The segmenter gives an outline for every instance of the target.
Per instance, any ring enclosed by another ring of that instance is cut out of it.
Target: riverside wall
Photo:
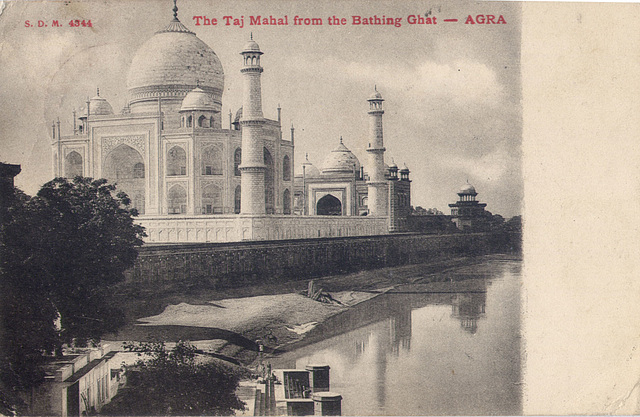
[[[503,234],[481,233],[458,234],[445,235],[399,234],[359,237],[340,237],[309,239],[223,243],[147,245],[141,247],[135,266],[127,272],[127,282],[152,285],[171,283],[213,287],[229,287],[247,285],[260,282],[275,282],[351,272],[358,270],[427,262],[431,260],[460,256],[470,256],[506,250],[508,237]]]

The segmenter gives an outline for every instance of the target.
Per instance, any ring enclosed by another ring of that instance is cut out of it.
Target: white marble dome
[[[104,98],[97,95],[89,100],[90,115],[93,116],[98,115],[96,116],[113,115],[114,113],[112,107],[108,101]],[[81,117],[87,117],[87,110],[86,105],[81,111]]]
[[[303,169],[302,173],[300,174],[301,178],[303,176],[306,178],[316,178],[321,176],[320,172],[317,167],[316,167],[309,161],[308,156],[308,154],[305,158],[305,160],[302,165]]]
[[[381,94],[375,89],[373,93],[369,96],[368,101],[383,101],[383,98]]]
[[[133,59],[128,73],[127,84],[132,102],[136,100],[154,99],[158,97],[181,98],[197,86],[212,95],[213,100],[220,103],[224,86],[224,74],[222,64],[213,50],[175,18],[168,26],[154,35],[140,47]]]
[[[258,44],[252,39],[250,39],[245,45],[243,49],[243,52],[260,52],[260,49]]]
[[[210,94],[206,92],[199,87],[198,87],[193,90],[189,92],[182,102],[181,106],[180,111],[189,111],[194,110],[213,111],[218,110]]]
[[[322,168],[322,174],[341,173],[353,173],[351,172],[359,173],[361,165],[358,159],[343,143],[341,137],[340,143],[333,151],[328,154],[323,163]]]

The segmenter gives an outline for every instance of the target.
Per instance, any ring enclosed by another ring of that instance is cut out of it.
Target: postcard
[[[49,375],[57,383],[52,407],[39,394],[29,410],[65,415],[122,412],[136,380],[122,363],[124,342],[189,340],[199,352],[267,376],[258,389],[251,378],[243,379],[237,392],[250,407],[237,413],[260,415],[433,415],[632,414],[640,412],[637,247],[638,177],[638,5],[494,1],[307,1],[111,0],[13,1],[0,2],[1,162],[20,166],[14,185],[31,196],[55,176],[105,178],[127,194],[147,235],[136,264],[127,274],[126,325],[104,336],[100,355],[94,372]],[[472,262],[466,258],[496,244],[470,232],[513,231],[523,227],[523,254],[493,254]],[[163,412],[179,413],[174,404]]]

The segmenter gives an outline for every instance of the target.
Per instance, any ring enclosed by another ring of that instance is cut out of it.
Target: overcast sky
[[[247,2],[178,0],[180,20],[215,51],[224,66],[223,127],[227,129],[229,108],[235,113],[242,101],[241,58],[239,53],[251,32],[263,51],[263,110],[266,118],[277,118],[276,107],[281,104],[284,134],[288,136],[290,121],[296,126],[296,169],[308,151],[310,161],[320,167],[327,153],[337,145],[340,136],[367,169],[368,104],[366,100],[376,84],[385,100],[384,133],[386,163],[406,164],[411,171],[413,206],[434,207],[448,213],[447,204],[457,200],[456,192],[467,180],[476,187],[481,201],[488,203],[487,210],[508,217],[520,214],[523,191],[521,164],[520,5],[512,3],[446,1],[441,3],[414,1],[401,2],[299,1]],[[64,135],[72,132],[72,109],[81,109],[87,97],[95,96],[96,87],[118,113],[126,103],[126,73],[137,48],[172,19],[171,0],[136,1],[70,1],[64,2],[8,1],[0,17],[0,103],[0,161],[23,165],[15,184],[31,195],[51,177],[51,122],[59,117]],[[352,15],[402,17],[402,26],[351,26]],[[250,15],[289,17],[289,26],[248,26]],[[469,14],[503,15],[506,25],[464,25]],[[408,25],[407,16],[429,13],[439,21],[436,25]],[[64,25],[59,28],[25,28],[25,20],[38,21],[57,19]],[[293,16],[323,18],[324,26],[293,26]],[[224,26],[224,15],[245,16],[245,27]],[[219,19],[218,26],[195,26],[195,14]],[[72,28],[67,25],[70,18],[91,19],[93,28]],[[348,26],[328,26],[328,16],[347,17]],[[442,22],[450,17],[459,19],[458,23]]]

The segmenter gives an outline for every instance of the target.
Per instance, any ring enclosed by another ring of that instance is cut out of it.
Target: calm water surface
[[[381,295],[311,330],[305,346],[270,359],[275,368],[303,368],[308,364],[328,364],[331,368],[331,391],[343,395],[342,415],[521,415],[520,354],[520,309],[521,261],[493,259],[471,266],[458,268],[439,274],[446,282],[433,285],[414,285],[397,288],[401,293]]]

